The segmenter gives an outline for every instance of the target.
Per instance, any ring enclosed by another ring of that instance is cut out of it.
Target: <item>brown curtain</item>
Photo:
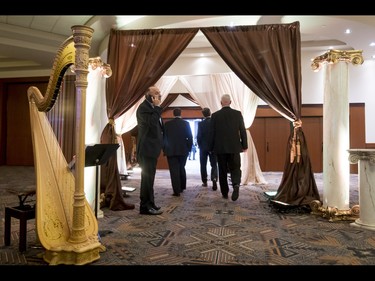
[[[113,28],[110,32],[108,50],[108,57],[107,61],[111,66],[113,74],[107,81],[106,88],[107,115],[109,121],[102,133],[101,139],[101,143],[116,143],[116,136],[113,121],[124,113],[134,105],[143,95],[149,86],[155,84],[181,53],[195,36],[199,29],[197,28],[182,28],[178,29],[158,29],[136,30],[115,30]],[[122,196],[121,183],[117,163],[117,158],[115,154],[105,165],[102,165],[102,185],[105,195],[111,198],[109,206],[110,210],[122,210],[127,208]]]
[[[172,104],[175,99],[180,95],[178,94],[168,94],[168,95],[164,100],[161,105],[163,111],[164,111],[168,108],[170,104]]]
[[[192,97],[191,96],[189,93],[182,93],[181,95],[185,98],[195,103],[197,103],[197,101]],[[199,106],[198,104],[197,106]]]
[[[301,113],[301,49],[300,28],[299,21],[289,24],[272,24],[264,25],[225,27],[213,27],[201,28],[202,31],[217,52],[239,78],[257,95],[283,116],[293,122],[294,128],[291,132],[287,147],[287,153],[282,180],[274,200],[293,205],[304,205],[309,203],[313,200],[320,200],[319,194],[312,170],[307,146],[300,119]]]

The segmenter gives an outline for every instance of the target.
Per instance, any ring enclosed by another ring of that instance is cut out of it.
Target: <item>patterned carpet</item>
[[[241,186],[239,199],[234,202],[230,199],[223,199],[219,190],[213,192],[210,181],[208,187],[202,187],[199,174],[195,169],[199,162],[196,160],[187,165],[188,181],[187,188],[180,197],[173,197],[168,170],[158,170],[155,182],[155,192],[156,204],[162,206],[163,214],[158,216],[139,215],[139,187],[140,175],[136,168],[128,179],[123,181],[124,186],[135,187],[136,191],[126,194],[125,201],[136,205],[135,210],[115,211],[103,209],[104,217],[98,219],[101,243],[106,247],[99,260],[92,263],[91,266],[109,265],[113,266],[122,265],[136,266],[141,265],[153,266],[178,265],[185,266],[204,265],[228,266],[233,265],[258,266],[270,265],[274,266],[297,265],[375,265],[375,232],[350,226],[351,221],[333,222],[302,209],[280,212],[271,206],[264,192],[277,189],[282,173],[263,173],[269,184]],[[47,265],[40,256],[42,249],[35,241],[35,230],[33,220],[28,222],[27,251],[18,253],[18,220],[12,220],[11,246],[0,245],[0,265]],[[33,168],[0,166],[0,195],[1,209],[0,240],[3,241],[4,225],[4,206],[17,205],[17,197],[6,189],[10,186],[14,189],[33,186]],[[358,175],[351,175],[350,206],[358,204]],[[315,176],[319,191],[322,195],[322,173]]]

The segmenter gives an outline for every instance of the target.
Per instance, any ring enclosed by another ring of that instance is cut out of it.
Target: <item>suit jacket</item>
[[[138,159],[139,155],[149,157],[158,158],[160,154],[162,148],[163,142],[163,137],[164,125],[161,116],[162,108],[157,106],[153,107],[151,103],[146,100],[144,100],[137,109],[136,114],[138,126],[137,144],[136,151]]]
[[[203,151],[209,151],[209,134],[211,117],[208,117],[198,123],[197,137],[197,141],[199,148]]]
[[[210,132],[210,151],[212,151],[216,154],[231,153],[239,153],[248,148],[246,129],[244,125],[243,117],[240,111],[233,109],[229,107],[223,107],[211,115]]]
[[[163,152],[164,150],[164,155],[169,156],[181,156],[188,155],[192,148],[193,142],[193,138],[192,133],[189,122],[180,118],[175,118],[166,122],[164,128],[164,145]]]

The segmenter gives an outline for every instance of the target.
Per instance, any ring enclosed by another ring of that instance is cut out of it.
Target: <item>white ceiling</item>
[[[88,15],[82,16],[49,16],[45,15],[37,16],[28,15],[24,16],[0,16],[0,77],[20,77],[33,71],[50,70],[53,64],[53,60],[60,45],[65,39],[71,35],[71,25],[86,25],[92,27],[94,31],[90,56],[94,57],[103,53],[107,47],[110,28],[127,29],[170,28],[240,25],[249,25],[300,22],[301,40],[302,51],[311,50],[325,52],[330,48],[348,50],[352,49],[363,50],[363,56],[365,60],[372,59],[372,55],[375,55],[375,47],[371,47],[370,43],[375,41],[375,16],[251,16],[157,16],[92,16]],[[183,56],[193,56],[203,52],[210,55],[217,55],[203,34],[199,32],[184,52]],[[347,28],[352,30],[352,34],[344,34]]]

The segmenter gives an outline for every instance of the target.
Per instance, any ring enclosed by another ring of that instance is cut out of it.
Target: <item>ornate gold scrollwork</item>
[[[338,210],[338,208],[334,207],[323,207],[321,202],[318,200],[314,200],[309,204],[311,209],[311,214],[317,215],[321,215],[322,217],[327,219],[332,222],[335,221],[353,221],[359,218],[359,216],[360,210],[359,205],[355,205],[351,208],[348,210]]]
[[[362,50],[330,50],[324,54],[313,59],[311,65],[312,70],[316,72],[319,71],[323,63],[326,62],[330,64],[334,64],[339,62],[340,61],[351,63],[354,65],[359,65],[363,64],[364,60],[362,54]]]
[[[98,68],[98,66],[101,70],[101,73],[103,77],[108,78],[112,76],[112,70],[110,65],[106,63],[103,62],[100,57],[96,57],[94,58],[89,58],[88,63],[88,68],[94,70]],[[75,73],[75,66],[73,63],[70,68],[73,73]]]

